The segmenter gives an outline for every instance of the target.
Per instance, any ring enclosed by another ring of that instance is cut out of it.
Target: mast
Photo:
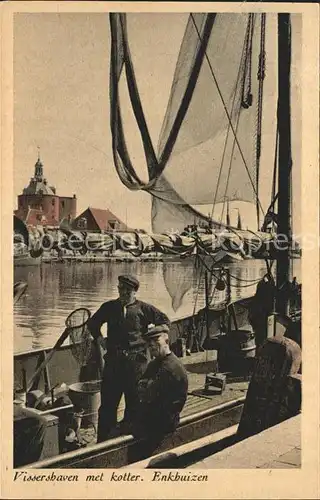
[[[240,211],[241,210],[237,209],[238,211],[238,216],[237,225],[237,229],[241,230],[242,229],[242,225]]]
[[[210,335],[209,313],[210,300],[209,299],[209,275],[208,271],[205,271],[205,296],[206,316],[206,338],[208,339]],[[212,275],[210,272],[210,280],[212,279]]]
[[[230,212],[229,203],[229,199],[227,199],[227,207],[226,222],[227,226],[230,226],[231,225],[230,220]]]
[[[291,131],[290,108],[290,78],[291,56],[291,27],[289,14],[282,13],[278,15],[278,106],[277,113],[279,137],[279,155],[278,184],[278,241],[277,264],[277,287],[279,291],[289,280],[289,271],[290,265],[289,252],[291,239],[290,220],[290,191],[291,169],[292,160],[291,153]],[[276,309],[279,314],[286,315],[287,311],[288,301],[285,293],[279,292],[277,296]]]

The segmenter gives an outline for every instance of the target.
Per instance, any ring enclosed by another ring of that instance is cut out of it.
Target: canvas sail
[[[131,14],[110,14],[111,34],[111,61],[110,84],[112,142],[114,161],[120,180],[131,190],[144,190],[152,194],[152,229],[154,233],[181,232],[188,224],[210,224],[214,229],[222,226],[223,207],[220,219],[211,220],[216,206],[237,200],[257,205],[259,214],[263,219],[263,208],[259,199],[259,179],[268,180],[271,189],[276,123],[276,54],[266,54],[266,16],[276,28],[276,16],[262,14],[238,13],[201,13],[190,15],[180,49],[165,115],[156,151],[152,142],[140,96],[130,49],[127,25]],[[147,179],[142,178],[130,150],[128,128],[124,122],[127,114],[122,111],[130,103],[143,149],[147,171]],[[262,110],[264,100],[268,100],[268,110],[264,117],[269,136],[273,138],[264,152],[261,141],[262,131]],[[172,283],[164,279],[176,309],[180,305],[185,289],[172,292]],[[261,160],[265,154],[268,173],[261,171]],[[183,281],[175,277],[175,289],[177,283],[190,281],[185,274]],[[246,239],[239,235],[241,247]],[[127,90],[127,96],[123,99],[123,88]],[[257,222],[251,231],[260,226]],[[267,195],[267,206],[271,199]]]
[[[225,14],[217,15],[202,14],[190,16],[179,56],[168,106],[159,143],[159,159],[167,159],[175,129],[180,119],[181,125],[165,169],[151,193],[160,197],[163,178],[173,186],[182,199],[190,205],[206,205],[234,199],[254,202],[256,181],[255,166],[255,153],[256,102],[246,108],[242,104],[255,89],[257,79],[251,82],[250,66],[254,66],[257,58],[256,44],[251,43],[259,34],[257,19],[253,15]],[[157,230],[161,227],[161,210],[156,202],[158,206]],[[189,102],[185,103],[188,92],[193,94]],[[184,61],[191,61],[193,64],[186,65]],[[180,115],[185,113],[182,122]],[[238,142],[234,141],[236,133]],[[160,194],[157,188],[160,184]]]
[[[259,181],[259,123],[262,103],[259,94],[264,78],[274,78],[274,71],[265,72],[265,29],[264,14],[225,14],[203,13],[190,15],[182,41],[157,151],[153,147],[140,98],[129,46],[126,14],[110,14],[112,41],[111,64],[111,124],[115,164],[121,181],[130,189],[144,189],[153,196],[152,217],[152,228],[154,232],[164,232],[170,229],[181,231],[186,225],[208,220],[208,214],[204,215],[197,207],[212,205],[229,200],[239,200],[253,202],[257,201]],[[121,112],[121,79],[125,79],[134,113],[141,136],[149,178],[146,182],[141,180],[129,155]]]

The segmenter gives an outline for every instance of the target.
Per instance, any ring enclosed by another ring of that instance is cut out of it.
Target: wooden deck
[[[189,395],[180,417],[185,417],[219,405],[245,396],[248,388],[248,381],[240,381],[227,383],[226,388],[222,394],[217,393],[213,394],[209,394],[204,391],[205,380],[206,374],[210,373],[214,371],[217,351],[208,351],[204,352],[192,353],[191,356],[180,358],[185,366],[188,373],[189,387]],[[93,425],[88,428],[82,428],[80,431],[80,441],[83,446],[95,444],[96,440],[96,429]],[[122,398],[119,405],[118,412],[118,421],[122,420],[124,414],[125,404],[124,398]]]

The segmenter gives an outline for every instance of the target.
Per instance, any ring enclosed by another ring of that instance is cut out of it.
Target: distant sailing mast
[[[238,209],[237,208],[238,212],[237,228],[237,229],[242,230],[242,223],[241,219],[240,210]]]
[[[229,199],[227,199],[227,207],[226,222],[227,226],[231,226],[230,215]]]

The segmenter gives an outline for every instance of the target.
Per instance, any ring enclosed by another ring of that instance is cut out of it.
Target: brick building
[[[62,197],[57,195],[55,186],[49,186],[47,181],[44,177],[43,170],[43,165],[39,156],[35,166],[34,177],[31,178],[28,186],[23,189],[23,193],[18,196],[18,208],[14,214],[28,225],[40,225],[57,227],[62,219],[73,220],[76,216],[76,207],[77,201],[75,193],[72,197]]]

